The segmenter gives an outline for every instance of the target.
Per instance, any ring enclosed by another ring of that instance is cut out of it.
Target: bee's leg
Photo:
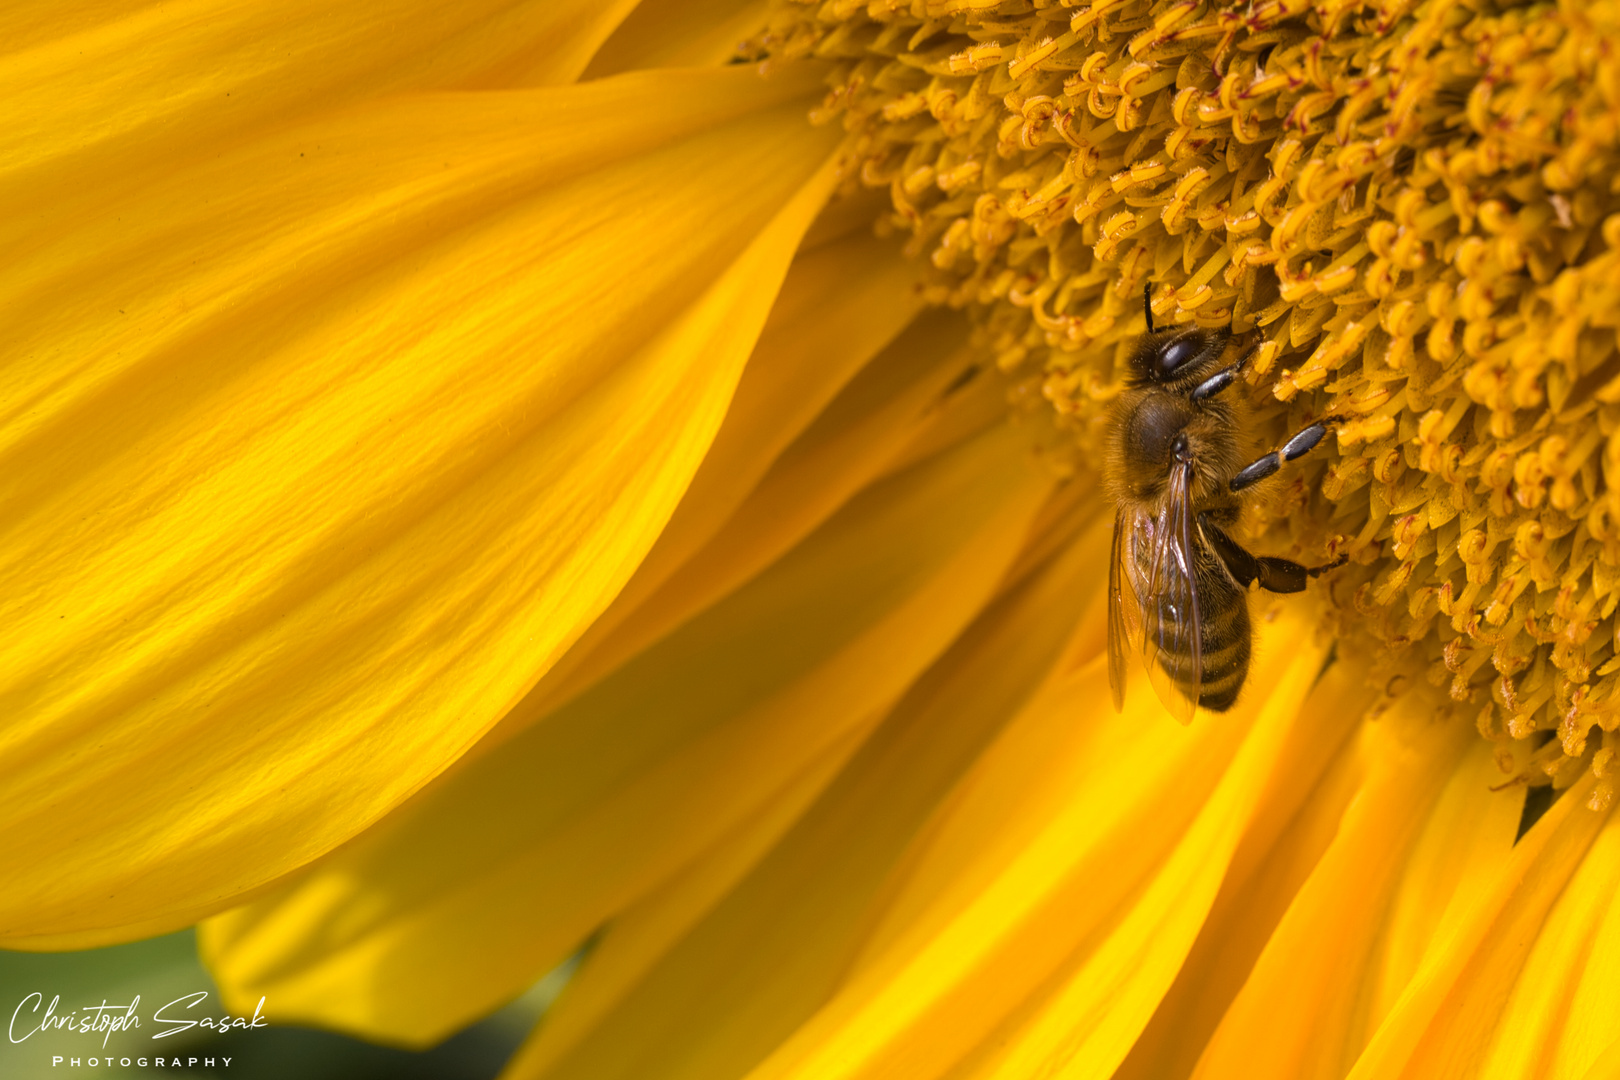
[[[1306,567],[1293,561],[1275,557],[1262,556],[1254,557],[1259,571],[1257,577],[1260,588],[1273,593],[1293,593],[1303,591],[1307,580],[1344,564],[1349,557],[1342,555],[1333,562],[1313,567]]]
[[[1190,394],[1191,401],[1201,401],[1222,391],[1232,384],[1242,372],[1249,360],[1258,350],[1258,346],[1248,351],[1233,364],[1212,374],[1194,387]]]
[[[1282,463],[1299,458],[1315,447],[1340,417],[1326,417],[1295,434],[1279,449],[1267,454],[1241,469],[1230,481],[1229,488],[1232,492],[1239,492],[1277,472]]]
[[[1257,581],[1262,589],[1276,593],[1293,593],[1303,591],[1308,580],[1347,562],[1347,556],[1343,556],[1331,563],[1311,568],[1284,558],[1252,555],[1212,522],[1206,514],[1200,514],[1200,527],[1209,545],[1238,584],[1245,589]]]

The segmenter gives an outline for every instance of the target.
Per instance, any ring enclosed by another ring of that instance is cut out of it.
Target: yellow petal
[[[589,62],[584,78],[596,78],[640,68],[695,66],[726,63],[736,56],[738,45],[766,27],[769,14],[769,0],[642,0]]]
[[[12,868],[0,906],[0,938],[25,947],[84,945],[186,924],[328,850],[375,820],[456,758],[521,696],[622,586],[667,519],[713,436],[799,238],[830,187],[830,135],[802,123],[810,74],[762,82],[745,69],[639,75],[555,90],[392,99],[271,136],[118,202],[71,234],[0,266],[11,411],[0,433],[0,616],[5,728],[0,731],[0,859]]]
[[[1603,1066],[1604,1050],[1620,1042],[1620,1013],[1614,975],[1620,962],[1620,907],[1614,900],[1620,893],[1620,815],[1608,814],[1606,823],[1544,919],[1527,956],[1498,1015],[1478,1076],[1492,1080],[1527,1079],[1576,1080]],[[1575,805],[1568,813],[1602,816]]]
[[[433,1041],[511,996],[573,949],[593,929],[738,827],[851,731],[869,726],[982,606],[1017,551],[1046,484],[1026,463],[1026,439],[1005,426],[863,494],[788,558],[584,695],[492,753],[480,756],[306,876],[209,925],[203,942],[229,1003],[250,1003],[267,994],[271,1018],[312,1020],[411,1045]]]
[[[1147,720],[1170,724],[1147,694],[1124,721],[1076,724],[1076,703],[1105,698],[1101,665],[1092,665],[1081,684],[1057,682],[1028,707],[955,792],[944,817],[926,830],[927,843],[906,857],[903,884],[889,896],[856,957],[833,948],[833,967],[804,989],[788,990],[785,977],[709,1043],[756,1055],[692,1074],[729,1075],[769,1052],[836,989],[827,976],[841,977],[853,962],[853,975],[832,1000],[754,1073],[758,1076],[937,1075],[971,1051],[1069,956],[1090,956],[1091,950],[1074,951],[1090,927],[1108,924],[1117,901],[1143,883],[1201,805],[1215,779],[1187,763],[1208,760],[1215,775],[1243,742],[1247,723],[1200,725],[1166,754],[1166,735]],[[766,896],[736,914],[750,948],[778,914],[785,896]],[[591,1039],[605,1066],[581,1075],[634,1075],[633,1068],[607,1068],[606,1046],[640,1043],[647,1034],[616,1025],[612,1036]],[[1294,651],[1290,678],[1298,683],[1289,720],[1315,671],[1314,657]],[[1260,665],[1259,684],[1278,679],[1289,663],[1272,650],[1272,663]],[[1126,842],[1125,822],[1147,825],[1138,854]],[[791,1024],[770,1004],[780,999],[792,1003]],[[1154,814],[1127,804],[1134,793],[1154,806]],[[857,925],[872,924],[876,913],[857,907]],[[1245,788],[1234,778],[1224,790],[1242,801]],[[1175,962],[1149,964],[1165,980]],[[575,1075],[579,1065],[571,1058],[557,1075]],[[773,953],[778,964],[800,963],[796,949],[792,959]],[[663,985],[663,1000],[674,998],[680,987]],[[802,939],[806,929],[789,924],[786,933]],[[1288,722],[1272,720],[1265,728],[1282,730]],[[1198,860],[1190,842],[1183,859]],[[1300,627],[1284,619],[1296,639]]]
[[[1540,837],[1533,829],[1495,882],[1435,943],[1402,997],[1348,1075],[1352,1077],[1424,1077],[1444,1074],[1458,1063],[1472,1064],[1500,1019],[1497,1011],[1560,890],[1582,859],[1604,816],[1582,812],[1578,805],[1590,787],[1589,777],[1548,813]]]
[[[868,738],[872,728],[864,724],[842,736],[803,771],[741,823],[664,884],[614,917],[600,937],[590,943],[586,962],[569,982],[565,1006],[549,1009],[522,1056],[513,1060],[503,1075],[512,1078],[542,1074],[549,1063],[595,1029],[643,979],[650,968],[673,947],[767,855]],[[694,1017],[694,1025],[713,1023],[717,1001],[700,1018]]]
[[[830,490],[845,476],[838,460],[815,437],[796,451],[815,460],[815,472],[774,470],[776,461],[881,348],[900,333],[916,312],[915,267],[888,244],[857,234],[799,253],[745,370],[721,429],[670,521],[626,587],[540,685],[510,712],[491,739],[503,740],[568,699],[785,551],[877,474],[888,458],[879,445],[867,444],[858,460],[870,468],[830,499],[816,497],[807,481]],[[887,389],[896,371],[939,369],[938,334],[912,333],[858,382],[849,397],[873,409],[872,383]],[[769,522],[778,525],[795,518],[804,524],[787,542],[766,549],[765,540],[785,530],[761,526],[754,506],[732,521],[745,499],[770,501]],[[911,416],[884,415],[872,435],[904,438],[912,429]],[[939,385],[939,377],[915,377],[909,387],[914,413]],[[665,589],[673,574],[701,551],[703,560],[727,573],[685,572],[674,587]],[[945,323],[958,342],[968,331],[959,318],[932,319],[926,325]],[[782,514],[781,500],[803,509],[821,507],[820,515]],[[709,544],[724,527],[727,541]],[[770,474],[764,495],[754,490]]]
[[[772,852],[734,886],[738,866],[720,853],[612,922],[565,996],[509,1067],[508,1080],[546,1076],[585,1080],[623,1080],[661,1073],[695,1077],[740,1077],[817,1009],[845,975],[910,844],[1001,726],[1027,701],[1071,634],[1077,618],[1102,626],[1102,584],[1094,569],[1106,557],[1110,523],[1094,496],[1086,502],[1098,523],[998,599],[895,707],[838,780]]]
[[[37,0],[18,0],[0,13],[0,96],[7,102],[7,121],[0,133],[0,198],[9,208],[2,227],[9,233],[38,224],[38,215],[97,205],[87,190],[128,185],[134,170],[172,171],[181,160],[208,159],[261,124],[387,92],[570,83],[631,8],[635,0],[464,0],[450,5],[398,0],[336,5],[315,0],[280,0],[272,4],[213,0],[105,5]]]
[[[1341,820],[1329,819],[1338,829],[1288,906],[1206,1047],[1194,1076],[1342,1077],[1389,1004],[1378,999],[1380,978],[1403,985],[1460,878],[1463,867],[1433,858],[1471,839],[1454,828],[1460,819],[1483,830],[1480,848],[1489,857],[1507,849],[1517,817],[1517,802],[1489,788],[1501,779],[1487,746],[1459,761],[1473,732],[1465,724],[1433,722],[1428,702],[1412,695],[1377,721],[1364,725],[1350,751],[1358,757],[1356,789]],[[1324,801],[1330,815],[1336,815],[1339,797]],[[1263,911],[1276,901],[1261,895],[1255,902]],[[1292,881],[1276,881],[1272,887],[1293,888]]]
[[[1511,854],[1523,805],[1523,788],[1507,783],[1491,744],[1471,738],[1464,755],[1420,824],[1382,925],[1363,1007],[1374,1018],[1385,1016],[1405,990],[1441,930],[1455,923],[1464,907],[1489,886]]]
[[[571,651],[485,741],[493,745],[573,696],[768,566],[825,521],[861,489],[890,470],[909,443],[941,422],[940,394],[967,363],[962,346],[969,329],[959,316],[931,313],[921,318],[867,367],[780,457],[707,543],[680,564],[677,574],[671,564],[684,553],[665,539],[687,537],[714,526],[716,499],[685,500],[632,581]],[[744,454],[727,452],[739,475],[753,476],[753,467],[739,460]],[[723,493],[736,479],[716,480],[710,490]],[[836,352],[814,354],[830,368]],[[682,529],[676,524],[693,505],[708,513],[687,513]]]
[[[1581,1076],[1580,1080],[1620,1080],[1620,1039],[1616,1039],[1601,1052],[1588,1070]]]
[[[1365,673],[1358,667],[1339,662],[1327,670],[1303,710],[1310,722],[1295,726],[1262,795],[1205,924],[1175,981],[1115,1076],[1119,1080],[1187,1076],[1299,888],[1334,837],[1345,810],[1365,772],[1361,757],[1347,744],[1375,697],[1364,685]]]
[[[738,388],[725,422],[673,518],[627,591],[648,592],[712,537],[793,440],[819,416],[841,389],[912,320],[920,306],[916,268],[887,242],[859,234],[801,253],[795,261]]]
[[[1284,718],[1279,747],[1255,742],[1262,729],[1251,733],[1243,755],[1234,760],[1221,784],[1154,878],[1102,944],[1080,962],[1071,962],[1060,994],[1049,989],[1023,1011],[1036,1019],[1024,1019],[1014,1048],[996,1050],[974,1075],[1083,1077],[1112,1074],[1145,1035],[1149,1017],[1158,1017],[1173,986],[1179,988],[1195,955],[1194,943],[1203,945],[1231,892],[1256,871],[1257,856],[1280,826],[1277,815],[1304,798],[1297,774],[1325,756],[1315,744],[1360,717],[1370,695],[1359,692],[1360,673],[1337,668],[1319,680],[1303,703],[1286,682],[1272,690],[1257,724]],[[1196,1039],[1191,1030],[1171,1034],[1173,1040]],[[1254,759],[1252,745],[1262,746],[1267,755]],[[1231,789],[1235,784],[1240,792],[1233,806]],[[1294,679],[1308,674],[1291,668]]]
[[[1170,982],[1205,915],[1259,789],[1322,661],[1317,648],[1278,648],[1311,637],[1296,614],[1285,614],[1262,631],[1248,699],[1232,713],[1209,717],[1184,739],[1173,736],[1144,679],[1137,679],[1123,713],[1074,724],[1076,702],[1107,702],[1102,665],[1094,662],[1066,694],[1048,695],[985,761],[887,917],[894,930],[875,934],[872,967],[758,1076],[875,1076],[904,1059],[917,1075],[933,1075],[970,1052],[969,1075],[1106,1075],[1119,1062]]]
[[[1609,811],[1595,812],[1585,806],[1595,781],[1589,775],[1562,795],[1501,863],[1495,876],[1452,910],[1409,983],[1349,1075],[1355,1078],[1465,1076],[1581,1076],[1615,1037],[1614,994],[1600,967],[1591,968],[1592,984],[1585,984],[1587,964],[1601,959],[1588,950],[1605,946],[1612,958],[1613,941],[1591,941],[1580,931],[1597,932],[1607,917],[1616,873],[1616,832]],[[1524,1027],[1517,1026],[1521,1015],[1503,1008],[1516,1002],[1522,1007]],[[1586,1001],[1578,1014],[1573,1006],[1584,985]],[[1561,1029],[1577,1015],[1585,1021],[1567,1032]],[[1535,1073],[1519,1072],[1529,1062]]]

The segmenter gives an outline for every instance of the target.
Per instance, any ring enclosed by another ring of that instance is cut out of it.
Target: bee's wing
[[[1145,587],[1138,590],[1144,606],[1152,605],[1152,614],[1144,613],[1141,646],[1150,681],[1165,708],[1182,724],[1191,723],[1201,691],[1203,666],[1201,653],[1202,625],[1196,578],[1196,556],[1190,489],[1192,474],[1191,464],[1179,464],[1172,470],[1166,499],[1148,527],[1135,530],[1136,544],[1145,545],[1146,559],[1126,555],[1146,577]]]
[[[1127,677],[1127,645],[1140,645],[1141,613],[1133,574],[1122,562],[1132,550],[1137,527],[1137,512],[1122,507],[1117,511],[1113,534],[1108,587],[1108,677],[1115,712],[1122,710]]]

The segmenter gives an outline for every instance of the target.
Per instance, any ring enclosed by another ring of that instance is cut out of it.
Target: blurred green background
[[[267,1027],[216,1034],[199,1027],[154,1041],[152,1035],[163,1028],[150,1020],[154,1009],[203,989],[210,995],[196,1008],[172,1007],[164,1015],[194,1019],[225,1014],[209,975],[198,961],[193,932],[187,931],[138,943],[76,953],[40,954],[0,951],[0,1014],[14,1032],[0,1042],[0,1078],[11,1080],[106,1075],[185,1077],[228,1076],[244,1080],[482,1080],[495,1077],[562,987],[572,967],[566,966],[545,977],[520,999],[430,1051],[416,1053],[380,1047],[328,1032],[290,1027]],[[103,1050],[101,1036],[75,1032],[38,1032],[18,1043],[11,1040],[37,1027],[45,1006],[34,1012],[18,1006],[36,990],[47,1004],[59,994],[58,1015],[104,1003],[126,1005],[138,994],[141,1028],[112,1035]],[[197,1067],[153,1067],[150,1059],[160,1052],[165,1060],[199,1058]],[[55,1055],[83,1060],[79,1068],[51,1064]],[[89,1057],[104,1062],[110,1054],[114,1064],[89,1068]],[[150,1060],[147,1069],[133,1064],[142,1055]],[[210,1055],[216,1062],[214,1069],[201,1064]],[[126,1056],[132,1063],[128,1068],[115,1063]],[[228,1068],[220,1063],[226,1055],[232,1059]]]

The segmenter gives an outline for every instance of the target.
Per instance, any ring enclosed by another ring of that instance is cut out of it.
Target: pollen
[[[1580,0],[1502,8],[1476,0],[1262,0],[1233,6],[1178,0],[821,0],[777,6],[768,29],[746,47],[757,60],[812,56],[831,61],[830,90],[815,118],[847,129],[848,185],[887,190],[891,207],[881,223],[927,265],[927,299],[973,312],[982,348],[1014,384],[1013,399],[1044,401],[1078,457],[1096,459],[1149,283],[1154,322],[1228,326],[1252,356],[1245,375],[1257,430],[1273,440],[1324,416],[1338,416],[1336,446],[1286,471],[1247,523],[1263,549],[1315,561],[1345,553],[1352,562],[1325,580],[1331,629],[1347,639],[1368,635],[1389,684],[1425,680],[1503,749],[1522,782],[1563,787],[1589,771],[1598,778],[1594,803],[1606,804],[1620,775],[1620,620],[1620,364],[1620,2]]]

